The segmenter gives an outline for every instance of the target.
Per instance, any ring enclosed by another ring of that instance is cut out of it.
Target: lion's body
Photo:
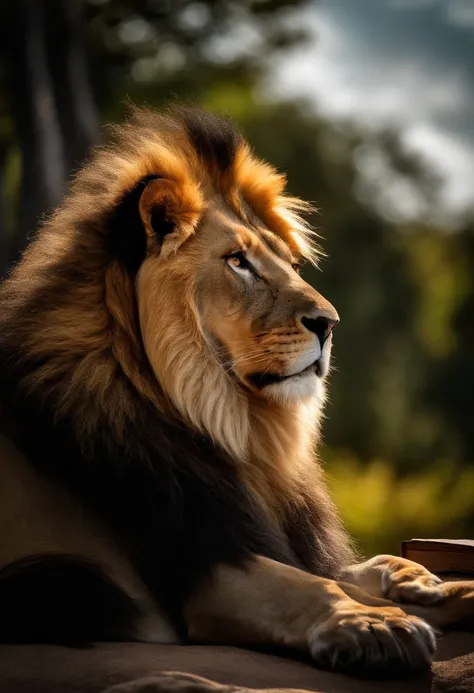
[[[181,639],[173,625],[158,607],[156,602],[140,578],[129,557],[102,521],[87,511],[77,497],[51,478],[41,474],[32,466],[8,436],[1,434],[0,439],[0,486],[1,490],[0,523],[2,530],[0,546],[0,565],[4,567],[5,578],[0,572],[0,592],[4,582],[8,583],[10,592],[19,573],[26,574],[31,570],[30,561],[39,561],[44,581],[48,580],[48,566],[42,559],[57,556],[59,577],[63,575],[64,557],[78,559],[74,567],[77,572],[77,580],[80,584],[82,566],[94,566],[138,607],[137,614],[131,619],[126,618],[123,627],[117,634],[111,633],[112,637],[121,635],[151,642],[177,642]],[[51,601],[51,614],[46,614],[43,627],[32,631],[39,634],[33,637],[29,630],[36,615],[34,608],[27,614],[20,603],[25,601],[23,592],[15,591],[12,618],[16,620],[14,635],[11,631],[12,625],[9,619],[3,618],[1,639],[10,638],[24,640],[34,639],[75,640],[74,630],[78,625],[72,621],[61,637],[53,629],[49,630],[49,619],[54,619],[54,610],[65,607],[62,601],[55,607],[54,603],[55,595],[45,587],[42,598]],[[74,599],[73,588],[66,580],[60,579],[65,591],[71,591],[70,598]],[[90,615],[101,604],[91,603],[87,610]],[[32,582],[37,579],[36,569],[31,575]]]
[[[117,133],[115,145],[99,150],[78,174],[62,205],[47,219],[0,291],[0,640],[58,642],[132,638],[164,643],[184,639],[295,648],[310,653],[321,665],[345,669],[393,665],[417,670],[431,662],[435,640],[429,625],[381,598],[387,592],[438,600],[440,582],[418,566],[385,556],[354,568],[351,545],[326,490],[322,471],[315,457],[333,329],[339,319],[336,310],[297,274],[302,258],[315,259],[310,232],[297,214],[308,206],[284,194],[284,177],[253,157],[248,146],[227,122],[198,111],[177,111],[169,115],[138,114]],[[449,623],[458,617],[467,595],[453,589],[454,609],[425,611],[434,623]]]
[[[152,597],[180,630],[182,601],[219,562],[243,563],[254,553],[333,578],[352,556],[312,455],[319,406],[306,408],[315,421],[305,423],[301,407],[285,408],[255,400],[252,410],[228,377],[215,377],[216,368],[181,320],[190,308],[177,293],[161,310],[181,328],[173,336],[171,357],[179,361],[172,385],[182,376],[184,392],[196,378],[195,393],[179,395],[200,409],[201,422],[182,416],[168,396],[166,384],[156,380],[152,353],[144,351],[149,307],[158,310],[167,288],[153,280],[153,258],[137,273],[146,256],[146,238],[137,221],[137,212],[128,208],[138,182],[159,174],[180,180],[188,224],[206,203],[210,186],[231,176],[228,163],[215,156],[239,158],[241,188],[248,188],[247,200],[272,222],[271,201],[283,205],[280,177],[256,162],[251,166],[227,133],[217,133],[202,156],[172,120],[147,117],[123,130],[116,148],[102,151],[79,175],[63,206],[48,219],[0,292],[1,396],[5,431],[2,444],[2,531],[0,537],[0,563],[44,552],[75,554],[92,560],[134,597],[143,589],[146,605]],[[141,284],[148,304],[138,313],[135,283]],[[281,234],[285,238],[287,220],[280,218]]]

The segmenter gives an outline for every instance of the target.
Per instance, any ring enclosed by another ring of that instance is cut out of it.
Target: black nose
[[[333,329],[340,320],[324,315],[320,315],[316,317],[309,317],[305,316],[300,319],[305,328],[317,335],[321,346],[321,348]]]

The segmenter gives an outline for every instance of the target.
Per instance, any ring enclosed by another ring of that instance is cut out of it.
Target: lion
[[[43,221],[37,234],[0,289],[1,414],[0,439],[0,561],[1,641],[72,643],[97,639],[129,639],[156,643],[185,642],[220,643],[303,652],[321,666],[347,672],[402,668],[413,672],[430,665],[435,649],[435,627],[465,616],[466,591],[444,585],[421,566],[386,555],[360,564],[327,492],[321,468],[315,457],[326,390],[333,331],[339,320],[337,310],[298,274],[304,261],[317,262],[320,251],[303,216],[311,206],[285,192],[285,177],[256,156],[231,122],[197,109],[175,108],[160,113],[138,109],[115,133],[112,143],[97,149],[77,174],[61,206]]]

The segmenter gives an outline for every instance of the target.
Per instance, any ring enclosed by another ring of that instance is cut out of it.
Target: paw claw
[[[309,635],[309,646],[312,657],[321,666],[338,671],[386,674],[390,673],[417,672],[430,666],[436,647],[436,637],[431,627],[419,618],[410,616],[400,616],[398,610],[389,608],[376,608],[362,611],[356,607],[354,611],[344,610],[337,612],[325,622],[313,628]]]

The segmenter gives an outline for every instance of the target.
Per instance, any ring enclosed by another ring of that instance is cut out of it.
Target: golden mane
[[[35,392],[44,401],[54,402],[56,417],[71,417],[78,440],[86,441],[103,430],[126,448],[131,442],[125,439],[126,422],[138,419],[143,401],[170,419],[182,419],[206,433],[241,465],[241,474],[267,507],[277,513],[303,485],[310,483],[328,518],[334,514],[313,458],[321,400],[287,407],[248,399],[237,388],[209,351],[191,300],[174,306],[178,328],[168,346],[158,340],[175,391],[170,398],[166,383],[157,382],[144,353],[136,302],[135,278],[118,258],[110,255],[107,241],[111,215],[127,194],[142,180],[156,175],[179,183],[181,198],[172,202],[187,219],[186,234],[192,234],[211,190],[219,192],[236,215],[244,221],[249,207],[295,252],[313,259],[318,256],[310,230],[298,214],[310,206],[284,193],[284,177],[267,164],[256,159],[243,139],[236,135],[230,144],[222,132],[222,146],[211,151],[206,143],[193,136],[185,111],[175,110],[163,115],[137,109],[126,124],[115,128],[113,144],[96,149],[87,165],[78,172],[61,207],[49,216],[0,291],[1,344],[15,361],[35,363],[22,374],[21,386],[25,392]],[[12,353],[11,345],[21,345],[19,353]],[[138,277],[139,284],[146,284],[146,276]],[[150,286],[141,293],[153,295]],[[206,379],[213,388],[202,387]],[[189,319],[184,329],[183,314]]]

